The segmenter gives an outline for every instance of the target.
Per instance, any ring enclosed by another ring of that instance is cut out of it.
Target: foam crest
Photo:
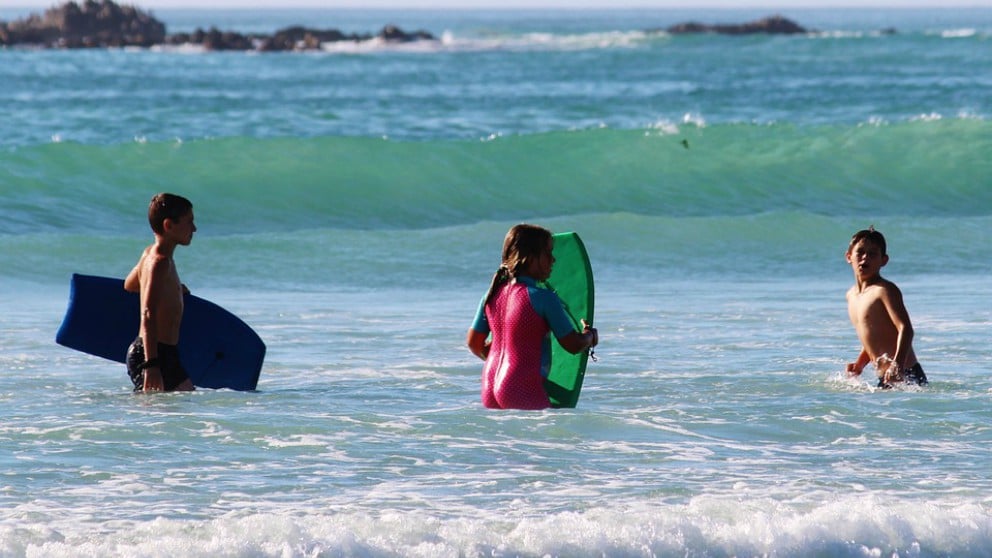
[[[656,35],[641,31],[607,31],[571,34],[566,34],[547,32],[536,32],[513,34],[472,35],[459,33],[448,30],[443,33],[440,40],[441,50],[452,52],[547,51],[574,51],[608,49],[627,49],[644,47],[651,41],[657,40]]]
[[[809,506],[773,501],[701,496],[684,503],[634,502],[533,516],[511,501],[502,512],[461,510],[458,517],[388,509],[372,514],[341,510],[299,515],[288,513],[241,513],[204,520],[173,520],[162,518],[140,521],[20,528],[0,526],[4,547],[0,549],[7,556],[30,556],[40,552],[48,556],[232,556],[298,557],[336,555],[436,557],[441,556],[607,556],[682,555],[721,556],[796,556],[823,555],[845,557],[900,555],[921,556],[983,556],[991,543],[992,518],[979,502],[920,502],[888,497],[841,495],[834,502]]]

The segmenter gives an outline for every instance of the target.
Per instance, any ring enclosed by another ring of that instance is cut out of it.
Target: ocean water
[[[414,45],[351,44],[316,53],[207,53],[192,48],[78,51],[0,50],[0,554],[5,557],[131,556],[328,557],[332,556],[911,557],[992,555],[992,296],[989,279],[992,248],[992,9],[801,11],[783,13],[817,32],[795,37],[672,36],[651,30],[683,21],[734,22],[770,15],[759,11],[156,11],[172,32],[207,27],[267,32],[295,23],[369,33],[388,23],[435,33],[440,42]],[[233,311],[255,328],[269,348],[257,391],[135,395],[121,366],[55,345],[72,272],[124,276],[151,237],[143,213],[157,191],[179,192],[194,201],[199,232],[175,257],[190,290]],[[464,347],[465,332],[498,261],[502,236],[522,220],[581,233],[594,263],[600,343],[576,410],[486,411],[479,402],[480,363]],[[900,286],[916,330],[915,347],[931,386],[882,391],[842,373],[859,349],[843,297],[853,278],[843,256],[851,233],[872,224],[887,235],[891,260],[883,272]],[[26,10],[1,9],[0,20],[20,17]]]

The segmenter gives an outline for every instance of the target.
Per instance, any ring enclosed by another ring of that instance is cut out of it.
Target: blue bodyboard
[[[241,319],[218,305],[188,293],[184,298],[184,310],[179,347],[180,359],[194,385],[203,388],[225,388],[244,391],[256,389],[267,347],[259,336]],[[62,323],[56,335],[56,342],[66,347],[121,363],[125,363],[127,349],[137,336],[140,324],[138,294],[125,291],[121,279],[78,274],[72,274],[68,306]]]

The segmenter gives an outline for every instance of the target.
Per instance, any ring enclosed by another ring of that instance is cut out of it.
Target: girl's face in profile
[[[553,240],[549,239],[546,247],[535,260],[531,262],[529,273],[533,278],[539,281],[547,280],[550,277],[555,259],[553,255]]]

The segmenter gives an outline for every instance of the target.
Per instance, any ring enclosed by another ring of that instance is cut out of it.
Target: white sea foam
[[[775,500],[745,500],[703,496],[682,504],[619,502],[613,505],[593,505],[584,510],[533,516],[511,504],[499,514],[481,510],[456,517],[387,509],[375,514],[342,511],[311,511],[307,513],[239,513],[202,520],[153,519],[149,520],[27,527],[0,526],[1,553],[8,556],[144,556],[301,557],[338,555],[435,557],[440,556],[652,556],[675,555],[732,556],[886,556],[983,556],[992,541],[992,518],[980,503],[946,502],[925,504],[854,494],[841,494],[831,503],[809,508]]]
[[[644,46],[647,41],[656,39],[656,35],[640,31],[614,31],[573,34],[559,34],[547,32],[536,32],[511,35],[483,36],[465,36],[446,29],[437,40],[421,40],[409,42],[393,42],[375,38],[364,41],[342,41],[322,44],[322,48],[325,52],[336,53],[364,53],[393,51],[406,52],[449,52],[524,51],[532,50],[547,51],[575,51],[593,49],[637,48]]]
[[[939,34],[943,38],[955,39],[964,38],[970,38],[976,36],[979,32],[973,28],[963,28],[959,29],[943,30]]]

